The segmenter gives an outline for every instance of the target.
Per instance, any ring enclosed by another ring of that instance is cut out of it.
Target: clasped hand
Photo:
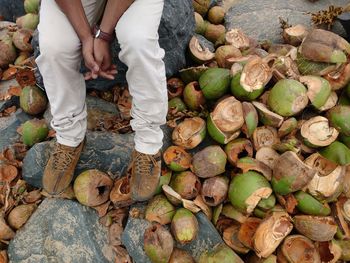
[[[82,42],[82,52],[86,67],[91,70],[84,75],[85,80],[95,79],[98,77],[102,77],[108,79],[114,79],[114,75],[117,73],[116,66],[112,64],[111,59],[111,55],[109,43],[101,39],[90,37]]]

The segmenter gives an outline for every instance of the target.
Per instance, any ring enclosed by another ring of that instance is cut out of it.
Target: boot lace
[[[138,174],[141,174],[152,175],[151,171],[152,165],[153,163],[153,167],[157,167],[158,166],[158,162],[157,161],[153,156],[154,155],[150,155],[137,152],[136,155],[135,161],[136,161],[135,167]]]
[[[55,170],[62,171],[66,170],[66,169],[72,162],[74,155],[74,148],[70,149],[69,148],[59,144],[57,144],[52,154],[53,160],[53,167]]]

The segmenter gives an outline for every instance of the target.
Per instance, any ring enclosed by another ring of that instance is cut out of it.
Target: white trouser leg
[[[84,78],[79,71],[82,57],[81,52],[81,43],[77,35],[66,16],[61,10],[54,0],[45,0],[41,2],[39,30],[39,43],[41,55],[35,60],[42,75],[46,91],[51,107],[51,111],[53,118],[51,124],[55,130],[58,142],[67,146],[76,147],[84,138],[87,125],[87,116],[85,102],[86,90]],[[90,23],[92,23],[97,13],[101,0],[82,0],[84,9]]]
[[[159,126],[166,122],[167,106],[167,95],[165,69],[164,63],[162,59],[164,56],[164,50],[159,46],[158,39],[158,30],[163,8],[163,0],[136,0],[127,10],[120,19],[116,27],[116,34],[121,47],[121,51],[119,55],[120,60],[128,66],[128,70],[126,76],[130,92],[133,98],[131,114],[132,118],[131,125],[135,133],[135,149],[140,152],[147,154],[156,154],[162,146],[163,133]]]

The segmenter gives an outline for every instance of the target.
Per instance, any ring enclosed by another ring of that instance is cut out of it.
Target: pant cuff
[[[78,141],[74,141],[63,138],[60,136],[56,135],[57,142],[60,144],[71,147],[76,147],[84,140]]]
[[[141,153],[153,155],[157,153],[161,148],[163,146],[156,144],[148,144],[137,142],[135,142],[135,150]]]

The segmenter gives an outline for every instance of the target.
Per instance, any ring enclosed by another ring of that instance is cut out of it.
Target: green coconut
[[[78,175],[74,182],[73,188],[76,199],[82,204],[86,206],[90,206],[91,207],[100,205],[104,203],[109,199],[111,190],[113,186],[113,180],[106,174],[96,169],[90,169],[92,170],[87,170],[83,172]]]
[[[246,156],[252,157],[253,155],[253,146],[250,140],[242,138],[238,138],[228,143],[225,147],[225,152],[227,156],[229,162],[234,166],[236,165],[239,158],[239,157]]]
[[[194,214],[190,211],[184,208],[179,208],[175,213],[171,223],[171,230],[173,235],[177,242],[181,244],[185,244],[189,243],[195,239],[197,237],[198,233],[198,223],[197,219]]]
[[[271,194],[268,198],[264,199],[261,199],[257,205],[256,208],[263,210],[263,211],[267,211],[271,209],[275,206],[276,202],[276,198],[274,194]]]
[[[190,54],[191,59],[197,64],[201,64],[212,61],[216,55],[214,54],[215,50],[214,46],[211,42],[201,35],[196,34],[192,36],[192,37],[189,44],[188,50]]]
[[[207,124],[207,128],[208,132],[213,139],[222,144],[226,144],[239,136],[240,132],[239,128],[240,129],[244,123],[243,114],[242,104],[232,96],[231,96],[224,99],[217,104],[214,110],[208,117]]]
[[[230,81],[230,72],[228,69],[216,68],[212,68],[208,69],[200,76],[199,81],[200,88],[202,89],[205,98],[209,100],[214,100],[219,98],[226,94],[228,90]]]
[[[0,38],[0,51],[1,49],[0,56],[0,68],[7,68],[9,64],[13,63],[15,60],[17,55],[15,45],[14,47],[11,37],[8,35],[6,35]]]
[[[154,223],[144,231],[144,250],[149,259],[153,263],[168,263],[172,253],[174,246],[174,241],[169,231],[161,225],[157,223]]]
[[[182,80],[187,84],[193,81],[198,81],[200,77],[208,68],[207,66],[203,65],[200,66],[187,68],[179,70],[179,73]]]
[[[171,223],[171,221],[175,213],[175,208],[167,199],[164,195],[155,195],[148,203],[145,212],[145,219],[151,222],[157,222],[163,225]]]
[[[234,75],[231,81],[231,84],[230,89],[232,94],[238,99],[246,101],[252,101],[259,97],[263,92],[264,91],[264,87],[255,90],[251,92],[248,91],[244,89],[240,83],[241,75],[241,73],[238,73]]]
[[[216,145],[211,145],[196,153],[193,157],[191,170],[199,177],[204,178],[213,177],[220,174],[225,172],[225,168],[227,160],[227,156],[220,146]]]
[[[179,172],[184,171],[190,168],[191,162],[191,155],[185,151],[182,147],[178,146],[170,146],[164,151],[163,155],[163,159],[166,165],[173,171]]]
[[[196,26],[195,29],[195,33],[203,35],[205,31],[208,24],[208,22],[204,20],[202,16],[198,13],[196,12],[194,13],[195,17],[195,22]]]
[[[187,109],[186,105],[183,100],[179,97],[174,97],[176,98],[172,98],[168,103],[168,108],[171,109],[171,108],[176,109],[177,112],[181,112]]]
[[[255,130],[258,126],[258,114],[256,109],[253,105],[252,103],[247,102],[243,102],[242,104],[244,120],[245,122],[244,127],[246,130],[245,132],[248,138],[250,138],[253,134]]]
[[[247,214],[252,213],[255,208],[261,199],[267,198],[271,195],[272,191],[271,187],[267,179],[262,175],[258,173],[253,171],[249,171],[249,172],[237,175],[233,178],[229,187],[229,199],[232,205],[241,212]]]
[[[173,131],[172,136],[173,143],[176,145],[181,146],[186,149],[192,149],[199,145],[204,139],[206,135],[206,124],[204,120],[198,117],[194,117],[192,118],[188,118],[183,121],[176,126]]]
[[[330,109],[327,113],[327,117],[329,120],[331,125],[336,128],[339,132],[345,135],[350,136],[350,106],[342,105],[338,105]]]
[[[342,143],[338,141],[333,142],[333,143],[326,147],[322,148],[319,152],[323,157],[340,165],[346,165],[350,164],[350,150],[347,146]]]
[[[312,105],[317,109],[321,108],[327,101],[331,93],[331,87],[328,81],[325,79],[321,77],[307,75],[309,76],[304,76],[300,77],[299,81],[307,86],[308,92],[307,90],[307,95],[310,100]]]
[[[38,14],[39,10],[40,0],[24,0],[24,8],[26,13],[29,13]]]
[[[199,83],[196,81],[186,84],[183,94],[184,101],[188,108],[192,110],[201,110],[205,105],[206,101],[202,91],[199,86]]]
[[[346,54],[350,54],[350,45],[345,39],[338,35],[330,31],[325,30],[321,29],[313,29],[305,38],[301,44],[299,48],[299,52],[306,58],[315,61],[319,62],[334,63],[344,63],[348,60]]]
[[[223,22],[225,14],[225,9],[223,7],[219,6],[215,6],[211,8],[210,8],[208,12],[208,19],[211,23],[216,24],[221,24]]]
[[[282,123],[278,130],[278,136],[281,138],[289,134],[297,128],[297,126],[298,122],[297,122],[296,118],[292,117],[290,118],[289,118]]]
[[[244,261],[230,248],[226,245],[225,244],[221,244],[216,246],[213,250],[203,252],[200,257],[198,263],[244,263]]]
[[[160,194],[162,191],[162,186],[164,185],[168,185],[171,179],[172,175],[172,171],[170,171],[162,170],[162,171],[159,181],[158,186],[155,192],[155,195]]]
[[[296,62],[298,67],[299,72],[303,75],[323,75],[324,72],[327,72],[331,70],[331,69],[335,69],[335,64],[330,63],[318,62],[306,59],[302,54],[298,53],[297,56]]]
[[[317,172],[311,166],[307,165],[301,160],[299,158],[296,153],[290,151],[286,151],[276,159],[274,163],[273,172],[273,176],[271,182],[275,193],[283,195],[300,190],[308,184],[312,179]]]
[[[185,171],[180,173],[174,174],[170,182],[169,186],[181,196],[182,198],[187,199],[194,199],[199,193],[201,188],[201,184],[197,176],[193,173],[189,171]]]
[[[340,134],[338,138],[338,140],[344,144],[349,148],[350,148],[350,136],[347,136],[343,134]]]
[[[209,23],[208,24],[204,33],[205,38],[212,42],[212,43],[216,43],[216,42],[221,40],[224,36],[225,38],[225,32],[226,30],[224,25],[218,24],[219,25]]]
[[[43,141],[47,137],[49,130],[45,120],[43,119],[39,120],[37,119],[33,119],[25,122],[22,126],[22,140],[25,145],[32,146],[36,143]]]
[[[271,110],[280,115],[286,117],[297,115],[299,113],[307,106],[308,102],[307,91],[304,85],[297,81],[292,79],[282,79],[277,82],[271,90],[268,97],[268,105]]]
[[[297,191],[294,195],[297,201],[298,202],[297,207],[299,211],[305,214],[319,216],[326,216],[330,214],[331,213],[331,209],[330,208],[327,204],[323,204],[316,199],[310,195],[302,191]]]
[[[207,13],[211,4],[211,1],[209,0],[194,0],[196,1],[192,1],[193,7],[195,12],[199,13],[203,18]]]
[[[36,14],[29,13],[25,15],[18,18],[17,17],[16,23],[19,28],[22,28],[34,30],[36,29],[39,22],[39,16],[40,15]]]
[[[195,261],[191,255],[190,253],[185,250],[180,249],[176,248],[175,247],[172,253],[168,263],[195,263]]]
[[[39,88],[36,86],[27,86],[22,89],[20,96],[20,105],[23,110],[24,111],[29,114],[34,115],[39,114],[45,111],[47,106],[48,101],[46,96],[44,92]]]

